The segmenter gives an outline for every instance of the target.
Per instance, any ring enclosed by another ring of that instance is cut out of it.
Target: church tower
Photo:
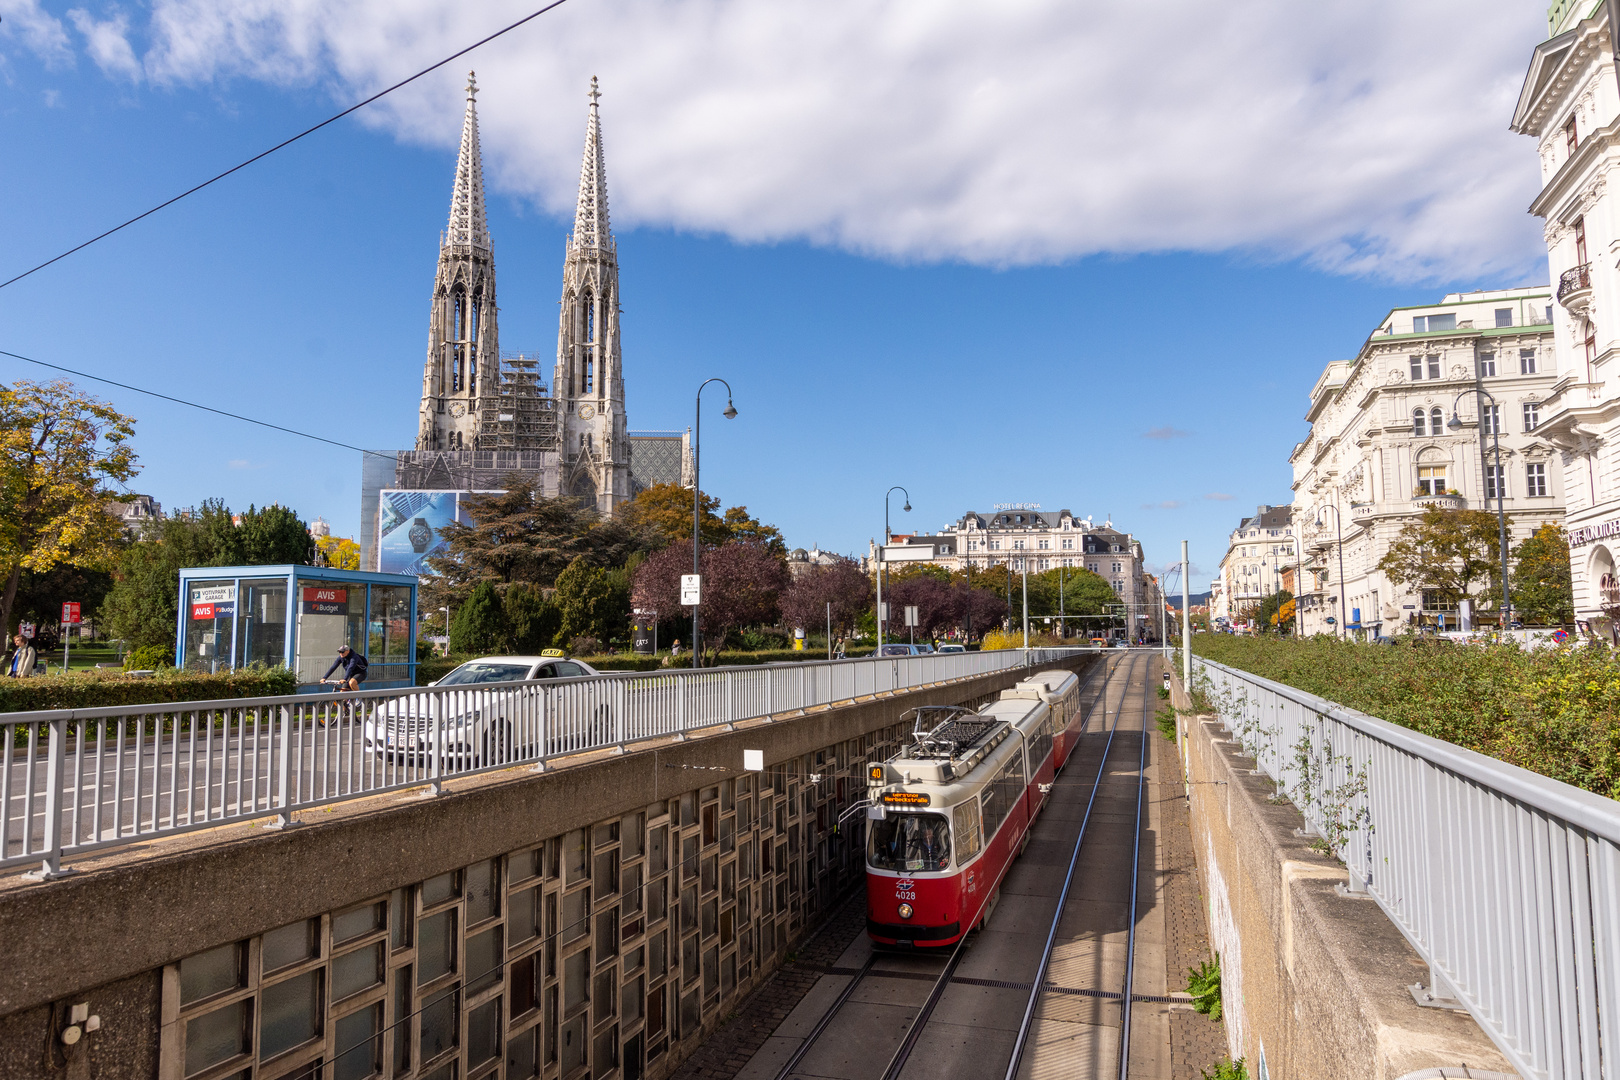
[[[553,395],[560,411],[561,491],[580,497],[605,514],[612,514],[632,496],[619,337],[619,279],[615,244],[610,230],[603,149],[600,129],[597,81],[593,76],[575,222],[567,242]]]
[[[464,122],[447,232],[442,237],[430,315],[430,337],[424,371],[417,450],[474,450],[480,415],[480,397],[497,393],[500,373],[493,252],[487,225],[473,74],[469,74]]]

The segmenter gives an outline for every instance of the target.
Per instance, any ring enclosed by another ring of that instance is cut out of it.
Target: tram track
[[[1132,999],[1129,973],[1123,992],[1044,985],[1058,928],[1094,807],[1108,769],[1110,752],[1125,716],[1128,690],[1144,656],[1138,654],[1104,668],[1100,700],[1093,702],[1086,721],[1099,703],[1103,706],[1103,720],[1107,724],[1109,684],[1122,665],[1125,669],[1122,694],[1090,784],[1085,814],[1081,821],[1061,894],[1033,983],[957,976],[956,972],[977,934],[963,934],[937,971],[877,967],[880,958],[903,963],[938,963],[941,958],[913,953],[870,953],[861,967],[831,967],[825,973],[850,978],[804,1036],[802,1041],[775,1075],[775,1080],[787,1080],[804,1074],[799,1071],[806,1058],[816,1049],[858,990],[871,981],[889,979],[913,981],[933,980],[930,990],[912,1018],[877,1080],[899,1080],[942,998],[953,985],[1030,991],[1029,1001],[1007,1073],[1008,1080],[1016,1080],[1020,1059],[1041,991],[1122,1000],[1127,1017]],[[1147,685],[1143,684],[1144,725],[1138,769],[1137,830],[1138,842],[1132,872],[1132,912],[1136,905],[1136,885],[1146,741]],[[1122,1075],[1126,1054],[1121,1051]],[[1132,950],[1134,960],[1134,919]]]

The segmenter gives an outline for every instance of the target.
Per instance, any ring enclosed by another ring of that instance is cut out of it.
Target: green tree
[[[1430,506],[1419,519],[1405,526],[1377,565],[1394,584],[1417,590],[1432,590],[1446,606],[1456,606],[1460,600],[1471,597],[1476,584],[1495,582],[1499,564],[1498,518],[1495,514],[1476,510],[1446,509]],[[1491,607],[1500,590],[1489,589],[1475,599],[1484,607]]]
[[[134,647],[163,646],[173,650],[179,606],[178,575],[181,568],[242,565],[307,564],[313,559],[314,543],[303,521],[292,511],[278,506],[248,509],[238,526],[230,509],[219,499],[205,500],[193,516],[148,522],[139,539],[122,550],[112,568],[113,582],[98,616],[109,632]]]
[[[491,582],[481,582],[473,588],[467,600],[452,615],[450,630],[450,651],[458,653],[490,653],[500,651],[507,640],[508,630],[501,598]]]
[[[504,600],[505,619],[508,629],[511,649],[518,654],[534,654],[552,646],[561,624],[561,613],[555,601],[540,589],[527,583],[517,583],[508,587]]]
[[[1286,632],[1294,616],[1293,594],[1288,590],[1282,589],[1261,599],[1253,616],[1257,628],[1261,633]]]
[[[62,380],[45,383],[20,380],[10,387],[0,386],[0,576],[0,628],[11,629],[12,610],[24,570],[44,574],[59,565],[106,567],[114,558],[123,536],[122,524],[110,514],[108,504],[116,495],[107,484],[122,484],[137,474],[136,456],[130,444],[135,421]]]
[[[1526,620],[1548,624],[1571,622],[1574,616],[1570,554],[1567,535],[1560,525],[1548,522],[1510,552],[1515,564],[1509,592],[1515,608]]]
[[[477,584],[488,583],[502,590],[514,582],[527,582],[547,589],[575,558],[592,550],[588,535],[599,520],[595,512],[572,497],[545,498],[534,479],[511,473],[502,482],[504,491],[469,495],[466,500],[473,525],[453,522],[437,530],[448,545],[447,553],[427,560],[435,575],[423,581],[423,606],[464,607]]]
[[[561,618],[556,640],[566,643],[580,637],[590,637],[604,643],[623,634],[629,605],[628,591],[624,586],[621,574],[617,581],[614,575],[580,557],[557,577],[555,599]]]

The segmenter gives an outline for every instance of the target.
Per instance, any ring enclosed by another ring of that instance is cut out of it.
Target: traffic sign
[[[1569,637],[1568,632],[1560,627],[1552,636],[1559,643],[1563,643],[1567,641]]]
[[[701,574],[682,574],[681,579],[681,605],[686,606],[699,606],[701,602]]]
[[[62,606],[62,617],[61,621],[65,624],[79,624],[81,621],[80,610],[82,605],[78,602],[64,602]]]
[[[919,626],[918,607],[914,605],[909,605],[905,607],[905,625],[909,627]]]

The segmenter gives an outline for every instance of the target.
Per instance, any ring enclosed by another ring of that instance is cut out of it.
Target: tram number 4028
[[[903,890],[897,889],[894,896],[898,900],[916,900],[916,894],[914,890]]]

